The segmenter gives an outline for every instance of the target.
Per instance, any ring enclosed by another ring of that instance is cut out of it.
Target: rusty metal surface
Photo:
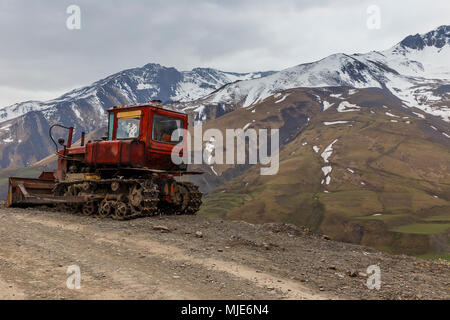
[[[118,166],[141,167],[145,165],[145,143],[137,140],[117,140],[113,141],[100,141],[88,143],[86,147],[85,162],[90,165],[113,165]]]
[[[9,184],[7,201],[6,206],[12,206],[16,205],[33,196],[52,196],[52,191],[55,185],[55,181],[48,179],[35,179],[29,178],[9,177]],[[40,176],[46,176],[45,174]]]
[[[33,196],[31,195],[26,197],[19,202],[15,203],[18,205],[23,204],[50,204],[71,203],[80,203],[80,204],[88,202],[91,199],[87,196]]]

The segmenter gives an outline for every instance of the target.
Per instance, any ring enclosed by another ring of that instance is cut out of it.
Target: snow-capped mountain
[[[69,105],[78,117],[82,111],[76,107],[78,102],[82,101],[95,107],[99,113],[115,104],[123,104],[142,103],[152,99],[159,99],[165,102],[170,101],[189,101],[197,99],[206,95],[226,84],[242,80],[252,79],[267,75],[274,72],[232,73],[209,68],[196,68],[190,71],[179,71],[172,67],[165,67],[158,64],[148,64],[141,68],[136,68],[122,71],[85,87],[73,90],[56,99],[44,102],[36,101],[29,101],[0,108],[0,123],[20,116],[32,111],[47,111],[43,113],[51,117],[56,109]]]
[[[266,98],[280,91],[293,88],[305,87],[347,86],[357,88],[365,88],[370,87],[387,88],[402,100],[407,107],[416,107],[426,112],[440,117],[446,121],[450,121],[450,106],[442,105],[442,95],[448,95],[450,80],[450,26],[442,26],[425,34],[409,36],[393,47],[384,51],[374,51],[364,54],[334,54],[315,62],[298,65],[261,78],[230,84],[202,99],[194,103],[186,104],[185,108],[204,112],[203,106],[220,104],[246,107],[262,101]]]

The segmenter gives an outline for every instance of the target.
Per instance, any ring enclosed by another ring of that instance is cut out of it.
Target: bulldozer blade
[[[6,207],[18,206],[29,203],[35,198],[43,197],[52,196],[52,192],[56,182],[52,179],[38,178],[39,179],[28,178],[10,177],[9,182],[8,195],[6,203]]]
[[[57,196],[53,195],[53,190],[56,184],[56,182],[51,172],[43,172],[38,179],[30,178],[9,177],[9,184],[8,195],[6,205],[8,207],[23,207],[35,205],[55,204],[66,203],[83,203],[89,200],[87,196]]]

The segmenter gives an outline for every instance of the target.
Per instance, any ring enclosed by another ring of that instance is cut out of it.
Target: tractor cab
[[[174,136],[171,135],[179,129],[187,129],[187,117],[185,114],[170,110],[164,109],[159,105],[139,105],[141,106],[123,107],[115,107],[109,110],[108,125],[108,135],[107,140],[111,141],[116,140],[137,139],[146,142],[149,146],[152,142],[156,143],[177,144],[183,141],[183,136],[175,134]]]
[[[108,132],[105,141],[96,141],[87,143],[85,158],[88,165],[109,166],[113,165],[124,167],[149,168],[170,171],[179,171],[184,169],[172,163],[171,154],[174,148],[181,148],[177,145],[183,142],[185,138],[181,129],[187,130],[187,114],[163,108],[160,104],[152,103],[126,107],[114,107],[108,111]]]

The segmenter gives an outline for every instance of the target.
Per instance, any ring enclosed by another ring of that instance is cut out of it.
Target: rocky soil
[[[125,222],[70,215],[43,209],[13,209],[0,207],[0,299],[450,299],[450,264],[444,261],[428,261],[411,257],[391,255],[360,246],[328,240],[327,236],[312,234],[306,229],[284,224],[271,224],[255,225],[239,221],[225,221],[208,219],[196,216],[170,216],[139,219]],[[81,290],[67,289],[67,267],[79,265],[81,273]],[[369,290],[367,286],[367,268],[371,265],[378,265],[381,270],[381,288]]]

